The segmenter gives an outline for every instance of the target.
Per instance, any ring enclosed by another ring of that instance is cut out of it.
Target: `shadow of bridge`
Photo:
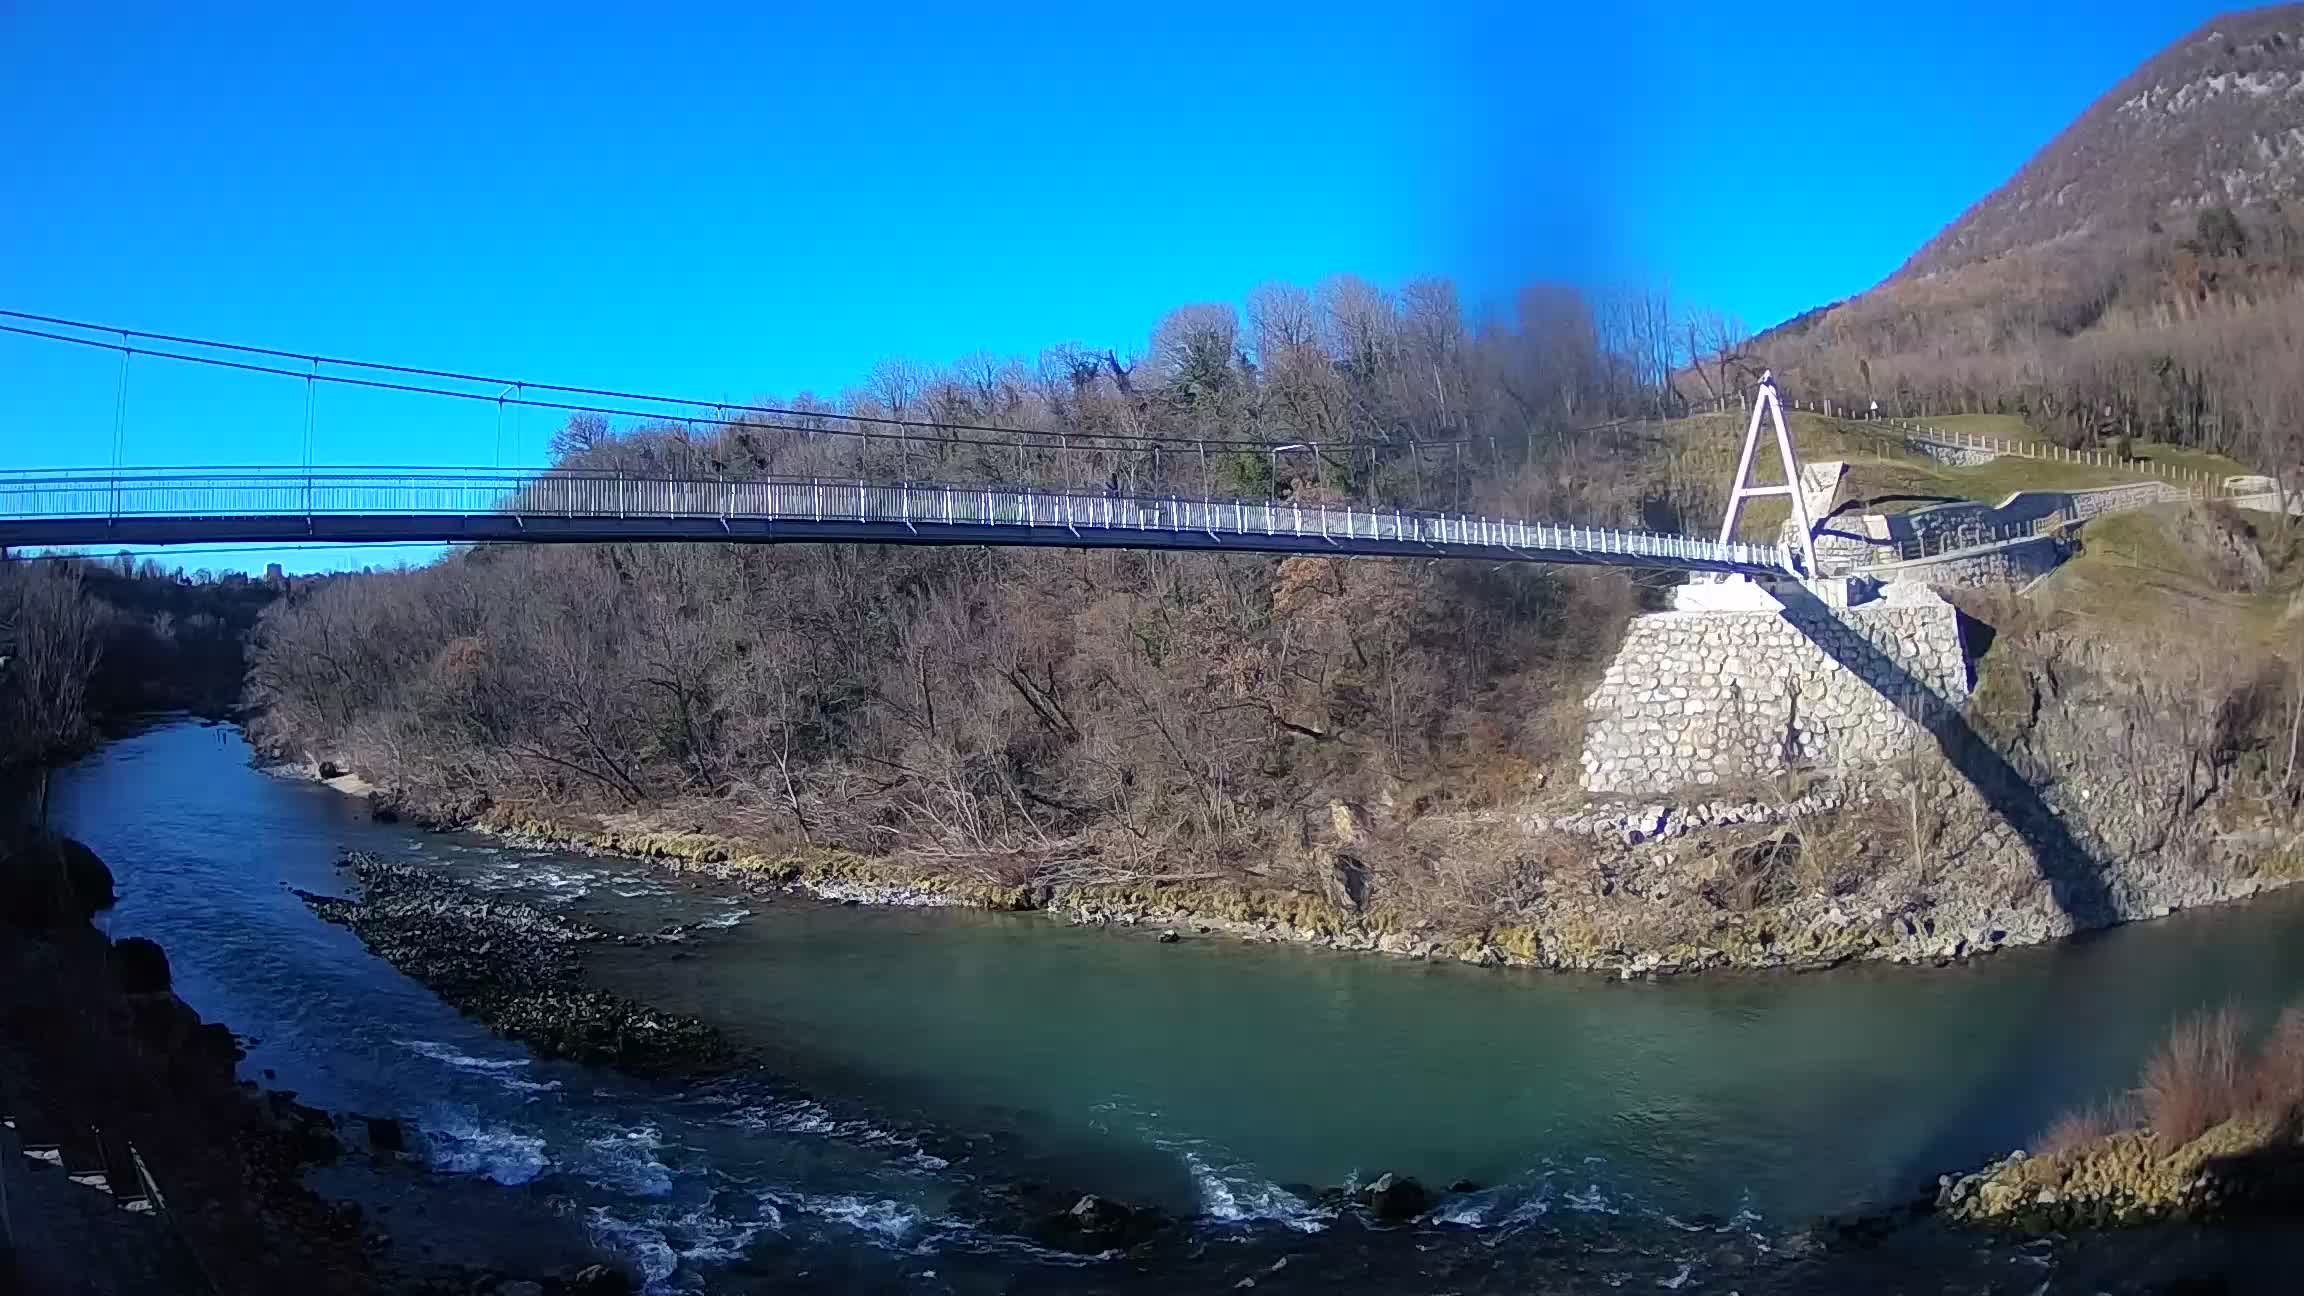
[[[1785,619],[1829,657],[1867,683],[1933,739],[1952,768],[2025,845],[2057,908],[2081,930],[2111,923],[2118,913],[2098,855],[2080,840],[2034,784],[1972,726],[1961,707],[1860,634],[1825,632],[1848,627],[1841,614],[1799,582],[1769,582],[1769,590],[1783,605]]]

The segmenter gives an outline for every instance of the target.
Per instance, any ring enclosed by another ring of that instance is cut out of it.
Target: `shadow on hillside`
[[[1850,500],[1843,508],[1869,511],[1888,504],[1911,504],[1925,507],[1943,504],[1977,503],[1963,496],[1943,494],[1890,493],[1864,498]]]
[[[2049,885],[2054,903],[2081,928],[2101,926],[2113,920],[2115,909],[2099,861],[2075,836],[2032,784],[1973,728],[1957,706],[1858,635],[1830,636],[1819,631],[1843,625],[1840,615],[1800,584],[1782,581],[1772,591],[1785,607],[1785,618],[1829,656],[1883,693],[1898,709],[1932,735],[1950,764],[2030,848],[2040,877]]]

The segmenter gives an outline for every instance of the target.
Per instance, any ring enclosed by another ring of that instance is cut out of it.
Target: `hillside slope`
[[[1976,411],[2022,417],[2039,434],[2072,446],[2124,436],[2219,452],[2264,470],[2298,462],[2304,406],[2304,205],[2291,201],[2304,186],[2304,4],[2220,17],[2169,47],[2111,89],[2001,187],[1981,199],[1880,284],[1850,299],[1805,312],[1742,345],[1731,330],[1698,349],[1697,373],[1774,370],[1798,396],[1879,403],[1884,412],[1912,417]]]
[[[1986,196],[1919,250],[1893,279],[1931,276],[2006,253],[2085,236],[2142,233],[2155,221],[2185,227],[2206,206],[2257,207],[2295,193],[2304,174],[2304,5],[2285,5],[2219,16],[2152,58],[2095,102],[2005,184]]]

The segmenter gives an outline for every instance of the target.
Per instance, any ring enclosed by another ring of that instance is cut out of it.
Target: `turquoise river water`
[[[1872,968],[1640,981],[1495,970],[1067,926],[1044,916],[842,906],[700,885],[637,862],[553,853],[369,822],[361,802],[255,767],[235,730],[185,721],[122,738],[57,777],[53,814],[109,861],[122,883],[112,934],[149,934],[168,948],[184,998],[252,1041],[245,1070],[331,1110],[399,1114],[417,1126],[431,1181],[515,1204],[628,1263],[658,1290],[1018,1291],[1325,1288],[1344,1281],[1407,1290],[2077,1290],[2275,1244],[2264,1238],[2175,1233],[2085,1243],[1989,1244],[1926,1224],[1870,1249],[1836,1245],[1817,1219],[1907,1202],[1937,1176],[2017,1147],[2067,1105],[2123,1086],[2173,1015],[2232,1000],[2261,1020],[2304,988],[2304,895],[2163,921],[1948,969]],[[595,949],[587,965],[605,988],[710,1020],[763,1060],[754,1072],[680,1088],[537,1059],[468,1022],[310,912],[288,888],[340,893],[346,848],[427,862],[480,885],[626,929],[703,922],[681,945]],[[1156,1205],[1186,1221],[1142,1255],[1094,1260],[1048,1253],[982,1218],[983,1189],[1019,1178]],[[1320,1206],[1315,1191],[1389,1171],[1478,1187],[1449,1193],[1425,1222],[1387,1230]]]

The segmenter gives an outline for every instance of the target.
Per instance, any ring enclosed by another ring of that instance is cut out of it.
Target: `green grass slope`
[[[1949,501],[1972,500],[1996,505],[2017,491],[2076,490],[2153,480],[2148,474],[2086,464],[2008,456],[1970,467],[1943,465],[1906,447],[1895,432],[1883,424],[1834,419],[1799,411],[1787,419],[1796,449],[1805,463],[1839,459],[1849,466],[1842,499],[1864,502],[1854,511],[1893,513]],[[1745,426],[1741,415],[1701,415],[1661,425],[1661,433],[1681,457],[1683,471],[1715,469],[1723,492],[1731,479]],[[2227,458],[2198,451],[2138,443],[2133,451],[2139,461],[2209,473],[2218,478],[2251,470]],[[2001,415],[1959,415],[1927,420],[1929,426],[2010,440],[2038,441],[2017,417]],[[1761,542],[1773,540],[1790,510],[1787,501],[1768,497],[1749,503],[1739,523],[1738,538]],[[1766,439],[1754,466],[1756,484],[1782,483],[1772,439]]]

